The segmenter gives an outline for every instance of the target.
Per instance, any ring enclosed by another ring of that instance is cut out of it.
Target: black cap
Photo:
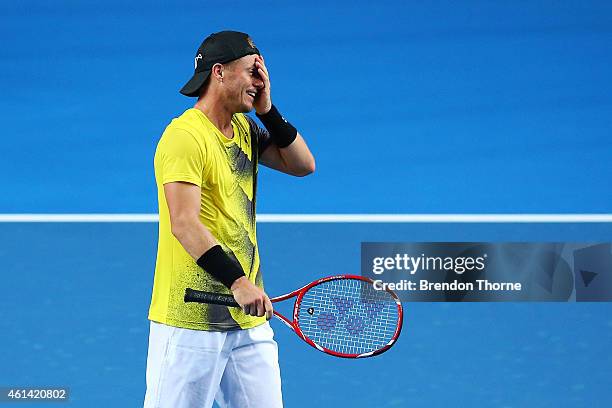
[[[219,63],[224,64],[248,55],[255,54],[260,55],[259,51],[255,46],[248,34],[234,31],[221,31],[223,32],[214,33],[207,37],[199,47],[195,57],[195,71],[193,76],[183,87],[180,91],[183,95],[194,97],[199,96],[200,89],[210,75],[211,69],[214,64]]]

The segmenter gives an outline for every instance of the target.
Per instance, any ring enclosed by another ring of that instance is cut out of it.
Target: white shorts
[[[277,345],[273,338],[273,331],[268,323],[250,329],[219,332],[184,329],[151,322],[147,363],[146,382],[147,387],[144,404],[144,408],[211,408],[215,399],[222,408],[282,408],[282,397]]]

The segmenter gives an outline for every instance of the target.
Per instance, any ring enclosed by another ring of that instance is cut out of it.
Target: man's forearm
[[[303,176],[314,172],[315,165],[314,158],[304,140],[294,126],[283,117],[273,104],[266,113],[257,113],[258,117],[268,132],[273,143],[277,147],[278,155],[285,170],[290,173],[299,176]]]
[[[203,254],[218,244],[215,238],[209,230],[198,220],[188,220],[190,221],[177,222],[172,228],[172,233],[187,252],[197,261],[201,256]]]
[[[231,290],[237,302],[242,306],[245,313],[256,316],[265,316],[269,320],[272,316],[273,307],[265,293],[246,278],[239,265],[233,265],[227,256],[222,250],[212,234],[200,221],[183,222],[178,226],[173,226],[172,231],[176,238],[190,255],[196,260],[197,264],[220,281]]]
[[[279,154],[286,167],[292,171],[292,173],[298,176],[304,176],[313,173],[315,169],[315,161],[313,156],[303,138],[298,132],[296,139],[288,146],[284,148],[278,148]]]
[[[181,244],[190,255],[195,259],[197,264],[228,288],[232,289],[234,282],[240,278],[245,276],[241,266],[227,255],[207,228],[198,221],[200,220],[185,222],[179,227],[174,227],[173,232]]]

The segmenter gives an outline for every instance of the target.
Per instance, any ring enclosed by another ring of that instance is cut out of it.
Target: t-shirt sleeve
[[[202,186],[204,163],[204,153],[202,148],[197,142],[195,138],[187,131],[179,129],[168,129],[164,134],[158,148],[159,163],[161,175],[161,180],[162,184],[179,181],[186,182]]]
[[[272,142],[269,132],[265,129],[258,126],[254,119],[246,115],[245,115],[249,124],[251,137],[252,139],[257,141],[258,155],[259,158],[265,150]]]

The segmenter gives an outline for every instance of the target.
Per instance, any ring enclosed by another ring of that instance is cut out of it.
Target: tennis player
[[[193,108],[187,110],[167,126],[158,144],[154,160],[159,206],[159,240],[152,298],[149,312],[150,330],[144,407],[211,407],[215,399],[221,407],[240,408],[269,408],[282,407],[281,385],[276,344],[268,321],[272,315],[272,304],[263,289],[263,281],[256,235],[255,210],[258,162],[290,175],[304,176],[314,171],[315,161],[303,138],[289,122],[283,118],[271,100],[269,73],[260,52],[247,34],[231,31],[224,31],[208,36],[197,50],[194,75],[180,91],[184,95],[198,98]],[[183,302],[186,287],[233,295],[242,308]],[[261,128],[246,113],[254,110],[266,129]]]

